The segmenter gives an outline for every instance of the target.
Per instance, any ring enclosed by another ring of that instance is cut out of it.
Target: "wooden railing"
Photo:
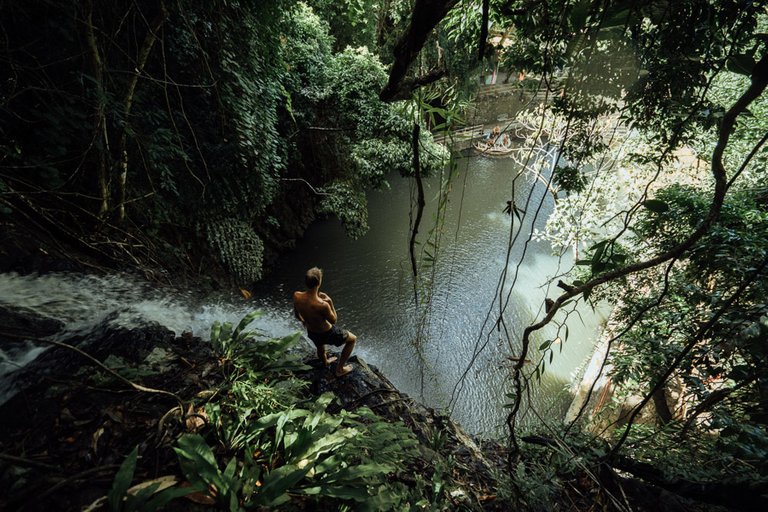
[[[460,143],[467,143],[471,144],[471,142],[484,136],[484,125],[474,125],[462,128],[453,131],[447,134],[439,135],[434,137],[435,142],[445,145]]]

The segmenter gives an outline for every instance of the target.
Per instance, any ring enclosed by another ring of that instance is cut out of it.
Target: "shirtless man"
[[[327,358],[325,345],[344,346],[335,373],[337,377],[344,375],[352,371],[352,366],[345,364],[350,356],[356,342],[356,336],[350,332],[336,326],[337,314],[331,298],[323,292],[319,292],[319,288],[322,281],[322,270],[315,266],[307,271],[305,277],[306,291],[296,291],[293,295],[295,317],[306,327],[309,338],[316,344],[318,356],[325,366],[335,361],[336,357]]]

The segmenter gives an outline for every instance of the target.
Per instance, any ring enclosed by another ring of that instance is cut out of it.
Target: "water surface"
[[[543,286],[569,264],[552,255],[547,242],[527,241],[532,225],[542,230],[553,204],[540,182],[525,174],[514,185],[515,204],[525,211],[523,222],[503,211],[513,194],[512,178],[517,171],[511,160],[476,157],[461,160],[452,182],[437,262],[433,269],[422,265],[421,273],[431,276],[431,301],[424,302],[428,294],[423,287],[415,301],[408,248],[413,181],[394,176],[389,190],[369,194],[370,233],[356,241],[349,238],[337,220],[316,221],[293,250],[279,261],[276,270],[256,288],[253,300],[247,302],[233,294],[200,300],[170,289],[161,289],[125,275],[85,276],[74,274],[50,274],[42,276],[0,275],[0,304],[23,306],[66,322],[68,334],[86,331],[104,320],[129,327],[154,320],[179,334],[185,330],[206,338],[213,320],[236,322],[252,308],[265,311],[258,326],[275,337],[302,329],[292,314],[291,291],[302,288],[305,269],[317,265],[326,271],[322,289],[333,297],[341,325],[358,335],[357,354],[381,369],[399,389],[433,407],[446,409],[471,432],[493,435],[502,429],[511,363],[506,357],[518,354],[522,329],[541,315],[544,298],[557,296]],[[581,319],[572,316],[567,339],[562,330],[551,362],[535,387],[523,423],[560,420],[568,404],[567,388],[591,351],[600,317],[581,307]],[[11,372],[27,363],[43,349],[27,344],[5,345],[0,351],[0,374]],[[428,204],[418,239],[423,244],[434,225],[438,179],[426,180]],[[553,326],[533,335],[534,348],[559,334]],[[500,277],[506,268],[509,274],[501,287]],[[536,349],[529,356],[535,364],[539,359]],[[521,230],[510,250],[509,242]],[[496,329],[496,318],[504,319]]]
[[[272,309],[291,314],[290,295],[293,290],[303,288],[303,273],[312,266],[320,266],[326,275],[321,289],[332,296],[339,316],[339,324],[358,335],[357,353],[380,368],[403,391],[436,408],[447,408],[469,431],[492,434],[500,430],[505,413],[503,408],[511,364],[506,356],[518,353],[522,329],[542,313],[547,281],[567,268],[569,262],[553,256],[547,242],[526,241],[532,225],[542,230],[554,203],[541,183],[528,174],[518,177],[514,187],[516,205],[525,211],[523,222],[504,211],[513,191],[512,179],[517,172],[510,159],[474,157],[459,160],[458,174],[453,178],[436,267],[422,269],[433,281],[429,314],[424,321],[424,292],[415,301],[409,254],[409,217],[413,212],[414,181],[392,176],[390,189],[369,194],[370,231],[358,240],[349,239],[338,220],[321,220],[312,225],[294,251],[282,258],[278,268],[258,289],[260,295],[267,297]],[[572,316],[567,339],[554,344],[555,352],[533,394],[538,413],[550,420],[561,418],[568,403],[567,388],[591,351],[600,319],[587,308],[580,308],[581,320]],[[418,238],[423,245],[434,226],[439,180],[433,178],[426,183],[427,208]],[[535,347],[558,334],[552,327],[533,335]],[[506,329],[494,329],[494,320],[500,316],[498,296],[507,304],[502,315]],[[505,267],[509,272],[505,285],[499,288],[499,279]],[[518,229],[522,230],[508,256],[509,242]],[[531,412],[525,420],[534,422],[537,416]],[[537,361],[535,349],[531,360]]]

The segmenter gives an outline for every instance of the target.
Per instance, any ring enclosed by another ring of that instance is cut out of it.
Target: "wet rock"
[[[13,461],[0,461],[0,486],[17,485],[21,491],[0,496],[0,510],[19,510],[23,502],[25,510],[79,510],[105,493],[102,480],[91,490],[86,482],[74,492],[62,491],[50,496],[44,491],[62,475],[77,474],[98,467],[110,468],[104,473],[110,479],[131,448],[139,446],[142,453],[150,453],[156,467],[175,467],[176,458],[169,441],[184,427],[177,419],[177,401],[171,396],[138,391],[123,380],[119,380],[79,353],[65,347],[53,347],[18,373],[19,392],[0,407],[0,452],[20,457],[20,465],[27,473],[27,486],[22,485],[9,471],[15,471]],[[121,370],[130,380],[150,388],[171,390],[185,403],[189,403],[201,392],[215,386],[222,378],[211,355],[208,343],[190,336],[175,338],[172,332],[155,324],[129,330],[113,326],[107,321],[89,334],[63,340],[104,362],[114,362],[117,357],[126,363]],[[205,379],[200,377],[201,371],[211,364],[215,367]],[[132,375],[126,371],[140,371]]]
[[[19,337],[45,337],[56,333],[63,329],[63,323],[55,319],[38,315],[34,311],[24,308],[9,307],[4,305],[0,305],[0,347],[6,343],[14,343],[19,341]]]
[[[137,392],[123,381],[116,379],[81,354],[66,347],[50,348],[18,374],[22,390],[0,408],[0,453],[27,453],[37,464],[62,465],[65,473],[73,474],[97,466],[117,467],[131,447],[140,445],[142,453],[152,453],[158,467],[172,467],[177,463],[166,431],[181,429],[178,422],[169,421],[178,404],[169,396]],[[301,354],[311,369],[302,374],[316,394],[331,392],[337,396],[336,408],[351,410],[366,406],[386,420],[402,422],[413,431],[420,444],[418,459],[411,471],[430,476],[437,465],[450,461],[450,466],[443,467],[445,482],[451,481],[450,500],[457,506],[482,503],[484,497],[495,494],[493,472],[499,467],[495,460],[486,457],[473,439],[448,417],[422,405],[397,389],[377,368],[356,357],[350,359],[354,372],[335,378],[336,363],[325,368],[317,358],[313,346],[305,340],[291,351]],[[109,317],[89,333],[63,340],[106,364],[121,358],[129,368],[148,371],[133,378],[144,386],[172,390],[186,404],[213,390],[224,378],[220,361],[213,356],[208,343],[189,335],[176,338],[172,332],[154,323],[128,330],[114,325],[115,317]],[[89,501],[73,494],[59,509],[78,510]],[[32,499],[31,494],[11,498],[21,503]],[[50,323],[48,331],[36,331],[37,336],[62,326]],[[28,324],[27,334],[36,330],[34,318]],[[501,510],[491,503],[482,505],[485,510]],[[44,502],[38,507],[29,510],[44,510]],[[0,463],[0,485],[4,472]],[[42,487],[45,481],[39,480],[36,489]]]
[[[421,444],[424,458],[431,461],[437,452],[454,460],[452,471],[472,487],[489,489],[496,481],[493,474],[499,468],[498,459],[488,459],[474,439],[449,417],[423,405],[397,389],[374,365],[370,365],[357,356],[352,356],[348,362],[354,367],[352,372],[341,377],[335,377],[336,362],[325,368],[317,358],[304,361],[314,369],[306,376],[312,381],[311,389],[318,394],[330,391],[337,396],[341,409],[354,410],[360,407],[367,407],[380,416],[390,421],[401,421],[412,430]]]
[[[81,346],[88,351],[88,353],[101,360],[110,355],[122,357],[129,361],[138,363],[142,361],[157,347],[167,347],[173,345],[176,339],[174,332],[156,323],[150,323],[141,327],[132,329],[111,325],[107,319],[93,331],[81,342]]]

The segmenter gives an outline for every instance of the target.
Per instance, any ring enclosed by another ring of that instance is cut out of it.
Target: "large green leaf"
[[[350,500],[353,500],[357,502],[365,502],[370,498],[370,494],[365,486],[337,485],[321,485],[302,490],[303,494],[313,495],[317,495],[334,498]]]
[[[263,484],[259,489],[258,497],[256,501],[261,505],[270,506],[275,506],[284,503],[289,499],[286,494],[287,490],[293,488],[300,480],[304,478],[311,468],[309,465],[302,469],[294,465],[285,465],[272,471],[263,477]]]
[[[174,450],[178,455],[181,468],[184,474],[193,486],[201,490],[206,489],[210,483],[215,483],[217,487],[221,485],[219,477],[220,472],[214,455],[210,448],[202,437],[196,434],[190,434],[180,437]]]
[[[157,510],[162,510],[165,505],[177,498],[196,492],[196,489],[189,487],[170,487],[159,492],[146,502],[139,510],[139,512],[153,512]]]
[[[372,477],[381,477],[394,471],[394,467],[390,465],[384,464],[369,463],[350,466],[341,468],[336,471],[329,471],[326,476],[321,480],[324,484],[352,482],[362,482],[368,480]]]
[[[116,475],[111,489],[107,496],[107,500],[110,510],[117,512],[121,509],[122,500],[126,492],[129,487],[134,475],[137,460],[138,450],[138,445],[130,453],[122,463]]]
[[[261,310],[256,310],[249,313],[243,317],[234,331],[232,337],[234,340],[239,341],[239,336],[243,330],[255,320],[263,315]]]

